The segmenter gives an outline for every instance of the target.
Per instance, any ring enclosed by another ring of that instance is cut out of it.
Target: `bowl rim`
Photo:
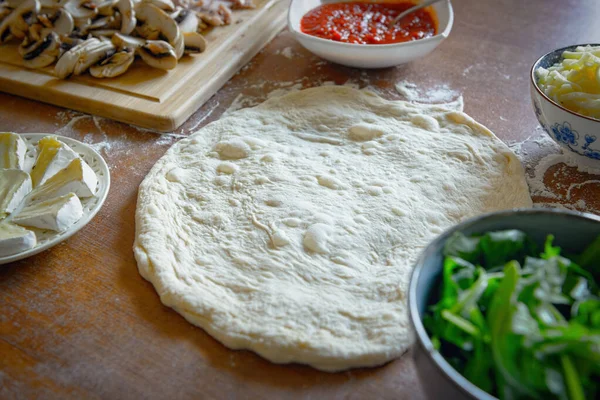
[[[451,366],[449,362],[434,348],[429,335],[424,326],[417,307],[417,284],[426,259],[430,256],[434,248],[445,241],[454,233],[465,229],[483,220],[496,217],[508,217],[516,214],[525,215],[532,215],[541,214],[549,216],[566,215],[577,219],[590,220],[600,224],[600,216],[589,213],[561,209],[525,208],[510,209],[482,214],[463,221],[446,230],[427,245],[421,253],[412,272],[409,285],[408,302],[409,317],[416,334],[416,340],[422,347],[428,358],[432,360],[434,365],[444,378],[449,381],[452,385],[465,394],[477,399],[490,400],[497,400],[497,398],[477,387]]]
[[[401,47],[411,47],[420,44],[445,40],[449,35],[452,29],[454,20],[454,13],[451,0],[445,0],[442,4],[448,6],[448,21],[444,30],[444,31],[430,37],[407,42],[403,42],[386,44],[361,44],[340,42],[309,35],[295,28],[292,22],[292,5],[291,3],[288,12],[288,29],[294,34],[303,39],[310,40],[317,43],[332,44],[350,49],[387,49]],[[339,2],[344,2],[359,1],[361,0],[339,0]],[[292,0],[292,3],[300,0]]]
[[[535,75],[535,71],[539,68],[539,64],[542,60],[548,56],[553,53],[559,52],[563,52],[570,48],[573,48],[581,46],[600,46],[600,44],[590,43],[580,44],[571,45],[556,49],[546,53],[537,59],[532,66],[530,72],[530,79],[533,86],[541,96],[555,106],[570,114],[586,119],[591,121],[600,123],[600,119],[593,118],[573,111],[568,109],[547,96],[539,87]]]

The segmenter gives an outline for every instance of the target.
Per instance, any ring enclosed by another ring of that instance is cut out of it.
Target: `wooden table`
[[[529,99],[529,68],[538,56],[549,50],[575,43],[600,42],[600,8],[595,0],[566,2],[560,0],[498,1],[455,0],[456,21],[451,37],[427,58],[406,66],[378,71],[361,71],[325,63],[302,49],[286,31],[281,34],[173,135],[163,136],[121,124],[0,93],[0,129],[18,132],[52,132],[96,144],[112,169],[112,188],[103,209],[88,226],[65,243],[32,258],[0,267],[0,398],[306,398],[370,398],[416,399],[424,398],[409,354],[381,368],[356,370],[335,374],[322,373],[303,366],[277,366],[247,351],[231,351],[160,303],[153,287],[139,276],[132,251],[137,187],[152,165],[181,137],[218,118],[242,92],[245,104],[262,99],[271,91],[295,85],[306,87],[329,82],[376,86],[388,98],[400,98],[393,88],[397,81],[408,80],[426,89],[445,84],[464,95],[465,110],[517,150],[531,175],[541,159],[547,164],[557,150],[538,127]],[[532,179],[534,200],[600,213],[600,178],[560,163],[548,168],[543,182]]]

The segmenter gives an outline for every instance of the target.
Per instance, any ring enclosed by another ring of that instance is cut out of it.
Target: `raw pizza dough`
[[[140,186],[136,215],[135,254],[141,275],[152,282],[164,303],[232,349],[249,349],[276,363],[301,362],[329,372],[355,367],[379,365],[401,355],[412,342],[412,331],[407,317],[406,290],[412,265],[422,248],[440,232],[468,217],[491,211],[532,205],[521,164],[504,143],[464,113],[439,106],[428,106],[385,100],[371,93],[344,87],[322,87],[296,92],[267,101],[258,107],[242,110],[211,124],[173,146],[153,168]]]

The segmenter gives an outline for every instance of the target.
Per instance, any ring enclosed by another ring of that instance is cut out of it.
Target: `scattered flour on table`
[[[434,103],[447,103],[457,99],[461,94],[457,91],[452,89],[446,84],[440,84],[429,88],[425,88],[418,86],[414,83],[406,81],[401,81],[396,84],[395,88],[400,95],[404,96],[405,100],[413,102]]]
[[[275,52],[276,55],[281,55],[289,59],[293,59],[296,55],[297,54],[293,51],[292,47],[286,47],[282,49]]]
[[[302,90],[303,86],[301,83],[297,83],[293,85],[285,88],[279,89],[274,90],[267,94],[267,99],[275,98],[276,97],[280,97],[286,94],[297,91]]]
[[[504,80],[510,80],[512,79],[511,75],[505,73],[503,67],[496,64],[479,63],[475,63],[470,65],[463,70],[462,75],[464,77],[472,77],[473,74],[480,74],[480,77],[487,77],[491,79],[495,79],[500,78]],[[523,79],[519,75],[516,79]]]
[[[534,134],[519,142],[509,142],[508,145],[519,158],[526,169],[526,179],[536,207],[555,207],[594,213],[599,213],[600,211],[587,203],[582,198],[574,202],[573,191],[591,184],[600,184],[600,168],[596,169],[580,165],[568,154],[563,153],[561,149],[539,125]],[[559,164],[565,165],[556,171],[551,178],[557,179],[562,178],[567,180],[581,174],[589,174],[592,178],[566,184],[556,183],[556,188],[549,187],[545,182],[549,170]],[[535,197],[539,197],[542,201],[536,201]]]

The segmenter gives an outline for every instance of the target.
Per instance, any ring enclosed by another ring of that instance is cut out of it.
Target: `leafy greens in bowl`
[[[440,283],[432,292],[423,322],[435,349],[460,373],[472,383],[489,394],[503,399],[532,398],[565,398],[577,400],[600,396],[600,245],[600,235],[580,254],[568,254],[553,244],[554,236],[548,235],[543,248],[539,249],[534,240],[521,230],[511,229],[469,235],[456,231],[446,240],[443,249],[443,266]]]

